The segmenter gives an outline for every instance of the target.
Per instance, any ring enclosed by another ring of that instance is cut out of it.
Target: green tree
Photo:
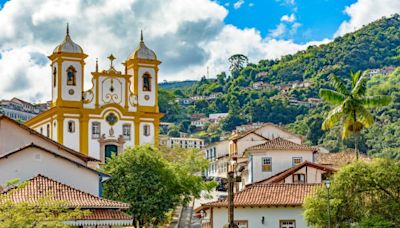
[[[332,227],[348,227],[353,223],[366,225],[360,227],[400,227],[400,220],[398,213],[400,209],[400,161],[385,159],[376,159],[370,162],[358,161],[342,168],[335,174],[331,180],[330,197],[331,215]],[[306,199],[304,205],[305,210],[304,215],[307,222],[310,226],[319,227],[325,227],[328,219],[327,206],[327,191],[325,186],[321,186],[314,194]],[[367,225],[372,223],[388,225],[386,226],[371,226]]]
[[[365,76],[359,71],[351,74],[351,87],[350,91],[344,82],[334,75],[331,76],[331,83],[335,90],[327,89],[321,89],[319,93],[320,97],[325,101],[335,106],[328,114],[322,124],[322,129],[326,130],[331,128],[340,121],[342,122],[342,139],[348,138],[352,133],[355,137],[355,149],[357,153],[357,160],[358,158],[358,152],[357,148],[359,136],[362,129],[371,127],[374,122],[374,118],[368,109],[385,106],[389,104],[391,100],[391,97],[382,95],[376,96],[366,96],[367,89]]]
[[[182,192],[178,177],[173,168],[161,155],[159,151],[149,146],[141,146],[139,147],[126,149],[123,153],[117,156],[113,156],[108,162],[105,167],[105,171],[111,174],[112,178],[107,181],[104,186],[104,193],[107,198],[121,201],[131,204],[128,212],[132,215],[135,222],[141,225],[158,224],[162,222],[165,218],[166,213],[174,208],[180,201],[180,196]]]
[[[166,214],[176,207],[179,203],[187,203],[190,196],[198,197],[202,190],[209,190],[212,186],[204,182],[200,176],[194,174],[199,173],[207,166],[207,161],[203,158],[199,159],[199,151],[184,151],[179,149],[165,150],[163,153],[152,147],[147,145],[126,149],[122,154],[112,157],[105,166],[105,171],[111,174],[112,177],[105,183],[104,190],[105,196],[108,198],[125,202],[130,204],[129,212],[133,217],[134,221],[141,225],[160,224],[166,218]]]
[[[248,64],[248,59],[245,55],[241,54],[234,54],[236,55],[232,55],[228,60],[230,63],[230,70],[232,74],[234,77],[238,76],[239,72]]]

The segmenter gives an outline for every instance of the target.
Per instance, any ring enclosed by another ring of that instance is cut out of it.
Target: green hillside
[[[184,88],[177,88],[161,91],[167,99],[172,99],[196,96],[207,96],[214,93],[223,93],[218,98],[210,100],[196,100],[192,105],[183,105],[160,98],[160,109],[168,114],[164,120],[177,123],[180,131],[190,132],[187,122],[193,113],[203,113],[207,114],[229,112],[229,116],[219,127],[211,126],[204,131],[195,133],[209,140],[217,140],[219,135],[232,130],[238,125],[251,122],[270,122],[287,125],[293,131],[306,135],[311,144],[323,144],[336,150],[342,149],[347,142],[337,145],[329,145],[328,139],[337,138],[330,132],[326,133],[320,130],[320,125],[324,113],[328,108],[323,104],[312,104],[313,108],[309,107],[308,98],[318,98],[318,92],[321,87],[329,87],[328,76],[334,74],[342,78],[348,76],[350,71],[365,70],[390,66],[400,66],[400,15],[395,15],[389,18],[383,18],[367,25],[357,31],[338,38],[327,44],[310,47],[293,55],[287,55],[278,60],[261,60],[257,64],[251,63],[239,70],[232,70],[230,77],[224,73],[217,75],[215,79],[211,80],[203,78],[191,86]],[[294,81],[301,82],[307,81],[312,85],[306,88],[298,87],[292,88],[287,92],[282,91],[285,86],[292,86]],[[268,86],[263,90],[253,88],[254,82],[264,82]],[[363,151],[368,151],[368,145],[362,145]],[[382,80],[378,84],[386,81]]]

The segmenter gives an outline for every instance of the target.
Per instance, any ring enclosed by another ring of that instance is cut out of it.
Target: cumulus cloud
[[[212,76],[228,68],[227,60],[231,55],[239,53],[247,55],[253,63],[260,59],[269,58],[275,58],[304,49],[311,43],[302,45],[297,44],[292,41],[279,40],[269,37],[264,39],[257,29],[240,29],[232,25],[225,24],[224,20],[228,12],[224,7],[211,0],[191,0],[191,5],[184,0],[173,0],[169,1],[159,0],[145,1],[139,0],[99,1],[77,0],[36,0],[24,1],[10,0],[0,11],[0,97],[6,99],[14,96],[34,102],[50,100],[51,92],[51,71],[47,57],[64,38],[66,22],[70,22],[70,33],[73,40],[82,46],[85,52],[90,56],[86,59],[85,74],[85,88],[91,87],[90,74],[94,69],[96,58],[99,58],[100,70],[108,68],[109,63],[106,57],[112,52],[117,58],[116,63],[122,63],[138,45],[140,29],[143,29],[145,42],[147,46],[155,50],[159,59],[163,62],[160,66],[159,81],[166,80],[170,81],[174,80],[197,79],[206,74],[207,66]],[[116,64],[119,70],[123,69],[122,65]]]
[[[280,20],[283,22],[289,22],[291,23],[295,21],[296,20],[295,15],[293,12],[291,15],[286,15],[282,16]]]
[[[349,6],[346,7],[344,11],[350,18],[349,20],[343,22],[335,34],[335,37],[354,31],[362,27],[362,26],[380,18],[383,16],[389,16],[396,13],[400,13],[400,0],[378,0],[380,1],[372,0],[358,0],[358,1]]]

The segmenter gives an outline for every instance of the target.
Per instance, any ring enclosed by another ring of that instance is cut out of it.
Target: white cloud
[[[286,31],[286,25],[283,23],[279,23],[281,24],[278,24],[276,28],[272,30],[270,30],[270,36],[274,38],[282,36]]]
[[[244,0],[238,0],[238,1],[234,3],[234,7],[235,9],[239,9],[244,3]]]
[[[280,20],[283,22],[287,22],[291,23],[295,21],[296,19],[295,14],[293,13],[290,15],[286,15],[282,16]]]
[[[159,81],[171,80],[198,79],[206,73],[207,65],[210,70],[210,75],[214,75],[228,68],[227,59],[233,54],[242,53],[248,56],[253,63],[265,58],[278,58],[285,54],[293,53],[306,48],[308,44],[300,45],[290,41],[263,38],[256,29],[240,29],[232,25],[223,24],[228,12],[224,7],[211,0],[192,0],[190,4],[186,4],[186,0],[173,0],[169,1],[159,0],[146,1],[140,0],[101,1],[73,0],[32,0],[26,1],[10,0],[0,11],[0,98],[8,99],[14,96],[36,102],[50,99],[51,94],[50,87],[51,74],[47,57],[52,51],[64,38],[66,21],[70,23],[70,32],[73,40],[82,46],[84,50],[89,56],[86,60],[85,75],[85,87],[91,87],[90,74],[94,69],[96,58],[99,58],[100,70],[107,68],[108,64],[107,56],[112,52],[117,58],[116,65],[121,71],[123,67],[119,64],[137,47],[140,29],[144,29],[144,38],[147,46],[155,50],[159,58],[163,62],[160,66]],[[278,29],[274,34],[279,34]]]
[[[371,22],[384,16],[389,16],[396,13],[400,12],[400,0],[359,0],[351,5],[346,7],[344,11],[346,14],[350,16],[349,20],[343,22],[335,34],[335,37],[354,31]]]
[[[252,7],[256,4],[252,3],[249,3],[248,6],[250,7]]]

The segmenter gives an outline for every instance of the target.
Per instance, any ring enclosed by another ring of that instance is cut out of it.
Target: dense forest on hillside
[[[349,77],[351,71],[365,70],[393,66],[400,66],[400,16],[396,14],[389,18],[383,18],[363,27],[357,31],[337,38],[330,43],[317,46],[312,46],[293,55],[287,55],[277,60],[261,60],[256,64],[250,63],[241,68],[233,68],[229,75],[224,72],[217,75],[215,79],[209,79],[203,78],[189,87],[160,90],[160,111],[166,113],[164,121],[177,123],[179,131],[190,132],[190,115],[194,113],[229,113],[228,117],[223,121],[220,127],[213,126],[196,135],[212,141],[217,139],[224,132],[229,132],[239,125],[252,122],[269,122],[285,125],[292,131],[306,135],[309,144],[321,144],[335,151],[343,149],[347,146],[353,146],[350,140],[343,142],[336,143],[338,138],[338,129],[334,129],[328,132],[323,132],[320,128],[324,115],[329,108],[324,103],[312,108],[304,103],[308,98],[318,98],[319,88],[330,88],[328,76],[334,74],[341,78]],[[386,154],[395,153],[394,150],[400,153],[400,140],[395,142],[384,138],[390,134],[400,134],[400,125],[397,115],[400,105],[400,85],[398,87],[399,69],[390,75],[376,75],[371,78],[369,84],[371,93],[390,93],[394,98],[393,104],[374,113],[378,121],[374,127],[365,131],[365,139],[360,147],[363,152],[378,153],[383,153],[382,148],[398,148],[396,149],[385,149]],[[196,96],[206,96],[221,92],[221,96],[211,100],[195,100],[193,104],[183,105],[175,102],[176,98],[186,98]],[[310,88],[298,87],[282,92],[282,86],[290,85],[295,81],[307,81],[311,84]],[[270,86],[262,90],[252,89],[252,85],[257,82],[262,82]],[[376,141],[373,137],[381,137],[380,141],[382,145],[378,146],[368,142]],[[292,105],[291,100],[299,101],[298,105]],[[377,134],[376,130],[380,128],[381,134]]]

